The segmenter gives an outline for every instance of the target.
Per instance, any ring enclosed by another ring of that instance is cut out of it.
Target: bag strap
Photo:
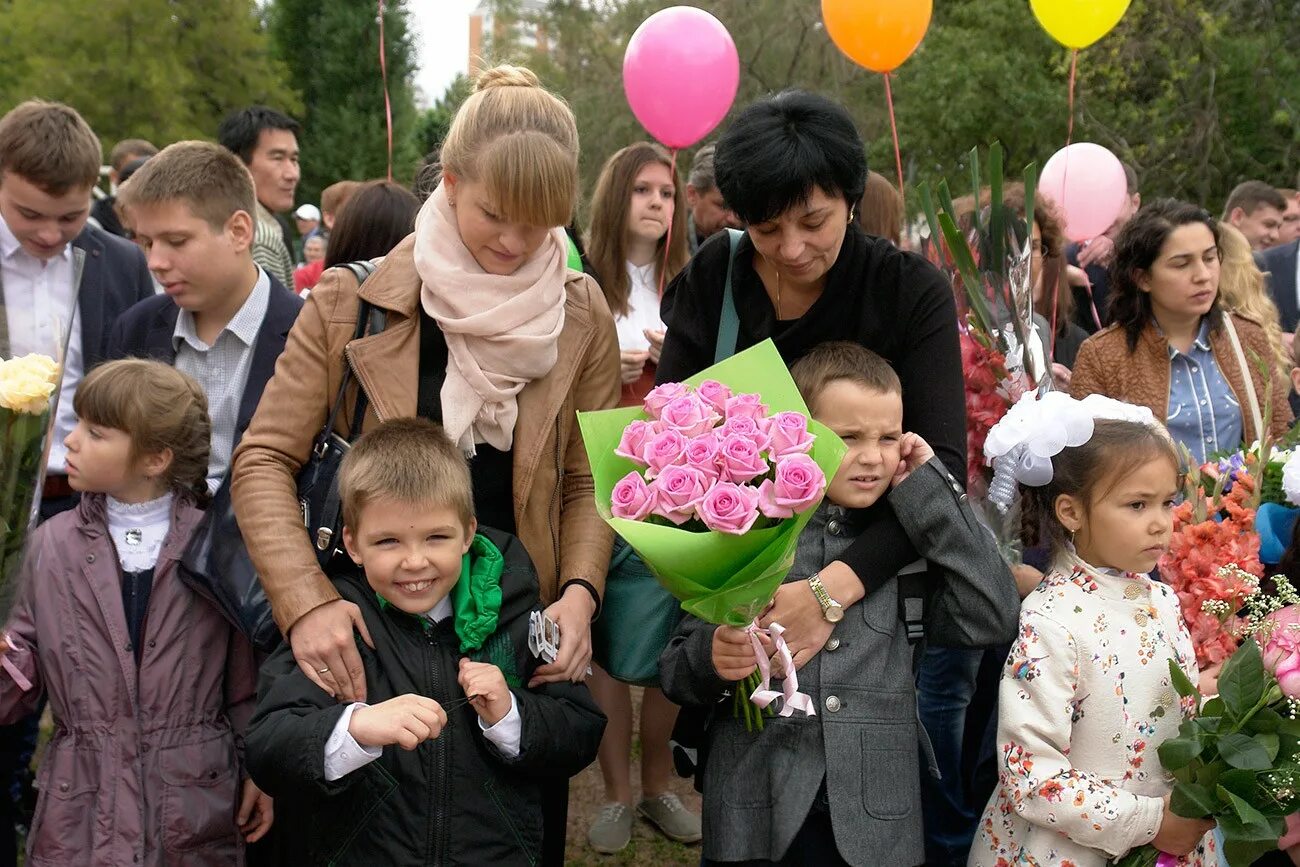
[[[1262,416],[1250,368],[1247,363],[1231,314],[1224,312],[1223,317],[1224,325],[1233,348],[1234,352],[1244,383],[1250,407],[1251,415],[1255,428],[1255,439],[1262,439],[1264,431]]]
[[[735,354],[737,348],[739,320],[733,294],[733,271],[739,243],[744,233],[740,230],[728,228],[730,251],[714,359],[715,365]]]
[[[340,382],[339,388],[326,421],[316,440],[315,451],[320,452],[331,436],[344,403],[345,395],[353,375],[351,365],[345,362],[344,369]],[[386,312],[363,300],[359,299],[357,320],[352,339],[357,340],[369,333],[373,335],[382,332],[386,324]],[[362,421],[368,404],[368,398],[363,388],[359,390],[349,433],[349,443],[359,435]],[[349,270],[358,282],[358,289],[376,269],[375,262],[363,260],[338,266]]]

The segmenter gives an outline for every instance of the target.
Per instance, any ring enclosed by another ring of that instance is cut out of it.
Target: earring
[[[848,218],[848,223],[854,222],[856,214],[856,205],[851,206]]]

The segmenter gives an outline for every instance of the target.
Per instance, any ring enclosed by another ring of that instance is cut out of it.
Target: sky
[[[411,0],[408,5],[418,45],[416,84],[424,93],[428,105],[440,98],[457,73],[466,72],[468,63],[469,14],[478,4],[480,0]]]

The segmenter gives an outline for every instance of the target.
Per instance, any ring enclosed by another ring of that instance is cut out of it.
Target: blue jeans
[[[942,779],[938,781],[922,769],[922,803],[925,832],[926,863],[931,867],[964,867],[983,805],[968,804],[967,789],[963,767],[963,747],[968,709],[974,696],[977,676],[984,651],[935,647],[928,647],[924,650],[917,680],[919,714],[931,741]]]

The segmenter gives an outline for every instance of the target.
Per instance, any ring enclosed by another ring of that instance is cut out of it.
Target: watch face
[[[844,615],[844,610],[842,606],[838,604],[832,604],[825,610],[825,616],[828,621],[834,623],[841,621]]]

